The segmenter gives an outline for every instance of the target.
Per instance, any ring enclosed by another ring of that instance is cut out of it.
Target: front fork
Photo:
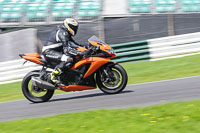
[[[113,73],[112,72],[112,68],[111,70],[112,66],[113,65],[115,64],[109,64],[107,65],[102,68],[102,72],[104,76],[103,79],[104,82],[112,82],[116,80]]]

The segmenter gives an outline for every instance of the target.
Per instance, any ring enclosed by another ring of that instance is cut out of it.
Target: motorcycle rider
[[[87,48],[87,46],[76,43],[73,39],[72,36],[75,36],[78,30],[79,25],[77,21],[74,19],[70,18],[66,18],[63,22],[63,24],[58,26],[49,34],[48,38],[43,47],[42,52],[43,55],[47,61],[59,63],[52,72],[51,75],[51,81],[56,84],[61,84],[61,83],[58,79],[58,75],[59,75],[65,70],[63,69],[67,70],[72,67],[73,63],[73,58],[76,56],[84,56],[88,54],[90,50],[88,50],[81,52],[76,49],[79,47],[79,46]]]

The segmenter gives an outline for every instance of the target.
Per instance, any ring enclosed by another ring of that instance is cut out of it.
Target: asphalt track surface
[[[191,77],[179,79],[161,81],[132,85],[127,86],[123,92],[119,94],[111,95],[107,95],[99,90],[85,91],[80,92],[70,93],[59,95],[54,96],[49,102],[36,104],[30,102],[26,100],[22,100],[10,102],[0,103],[0,122],[5,121],[9,121],[27,118],[47,116],[50,116],[63,113],[78,112],[100,109],[107,109],[122,108],[137,107],[153,105],[161,104],[178,101],[184,101],[189,100],[200,99],[200,75],[195,77]]]

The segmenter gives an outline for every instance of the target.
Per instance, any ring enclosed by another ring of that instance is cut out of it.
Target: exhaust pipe
[[[31,80],[33,85],[39,87],[39,88],[48,89],[56,89],[56,87],[52,84],[48,82],[44,81],[40,79],[38,78],[40,77],[32,77]]]

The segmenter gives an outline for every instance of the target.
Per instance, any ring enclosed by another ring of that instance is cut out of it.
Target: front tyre
[[[39,77],[40,73],[38,72],[32,72],[28,73],[23,79],[22,84],[22,91],[25,97],[30,101],[36,103],[45,102],[49,100],[53,95],[54,94],[54,90],[49,90],[41,88],[37,88],[39,87],[33,85],[31,81],[31,78],[34,77]]]
[[[121,92],[126,87],[128,79],[127,74],[125,70],[121,65],[117,64],[113,64],[105,67],[109,67],[109,69],[106,69],[104,68],[97,72],[96,77],[96,82],[100,90],[101,90],[105,93],[110,94],[115,94]],[[109,78],[108,76],[109,73]],[[107,76],[106,74],[107,72]],[[111,72],[108,72],[109,71]],[[110,77],[111,76],[113,77]],[[109,79],[110,78],[112,79]]]

